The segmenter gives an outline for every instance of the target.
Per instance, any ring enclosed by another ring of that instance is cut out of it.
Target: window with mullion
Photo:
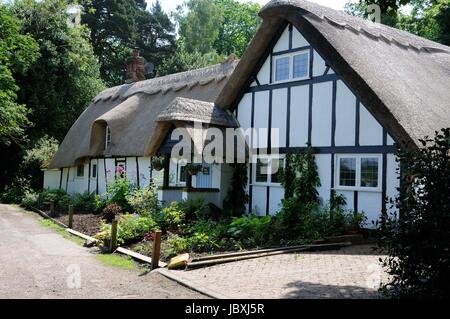
[[[305,78],[308,76],[309,72],[309,56],[308,52],[304,52],[300,54],[298,54],[293,56],[293,78],[296,79],[301,78]]]
[[[336,187],[351,190],[359,190],[380,191],[380,177],[381,173],[380,166],[380,156],[378,155],[370,156],[372,155],[337,155],[337,166],[338,164],[336,183]]]
[[[290,58],[288,55],[287,57],[283,57],[279,58],[276,59],[275,67],[276,67],[275,77],[275,81],[284,81],[289,80],[290,76]]]

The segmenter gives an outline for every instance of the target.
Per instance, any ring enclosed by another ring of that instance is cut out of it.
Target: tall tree
[[[15,3],[13,9],[22,22],[23,32],[31,34],[39,43],[40,57],[24,75],[17,77],[17,82],[21,89],[19,95],[19,101],[29,107],[32,111],[29,117],[34,126],[27,132],[31,138],[39,138],[46,134],[56,138],[61,141],[69,129],[91,100],[104,87],[100,77],[98,63],[89,40],[89,30],[85,27],[73,26],[68,23],[67,4],[66,0],[45,0],[38,2],[31,0],[20,0]]]
[[[412,2],[413,8],[410,15],[407,15],[400,13],[397,20],[397,27],[403,29],[434,41],[436,41],[446,45],[450,45],[450,0],[416,0]]]
[[[218,54],[214,51],[203,54],[196,52],[191,53],[187,51],[184,47],[183,43],[180,43],[176,51],[173,55],[166,59],[156,68],[157,72],[157,76],[162,76],[186,71],[196,69],[203,68],[212,65],[220,63],[224,61],[225,57]]]
[[[158,65],[165,58],[171,55],[175,49],[175,29],[167,14],[164,13],[159,0],[154,3],[150,10],[146,10],[146,0],[83,0],[84,12],[81,23],[87,24],[91,30],[91,36],[95,54],[98,56],[101,66],[101,76],[108,86],[122,84],[124,80],[126,58],[130,56],[131,48],[136,47],[140,48],[145,59]]]
[[[177,8],[177,12],[175,17],[179,24],[179,29],[180,39],[187,51],[191,53],[196,52],[203,54],[210,52],[214,50],[214,46],[219,34],[221,25],[224,23],[224,16],[219,5],[214,0],[190,0]],[[183,14],[185,9],[187,9],[187,13]]]
[[[389,25],[447,45],[450,45],[450,0],[361,0],[356,3],[348,3],[346,6],[346,11],[351,14],[360,16],[367,17],[369,13],[366,9],[369,4],[376,4],[380,6],[381,12],[381,23]],[[411,12],[407,14],[400,10],[407,5],[412,7]]]
[[[28,113],[26,105],[17,103],[17,95],[19,88],[15,80],[15,75],[23,75],[38,57],[39,54],[37,42],[29,35],[22,32],[20,22],[13,14],[9,7],[0,4],[0,115],[0,144],[10,144],[12,140],[17,143],[24,137],[26,126],[30,124],[27,117]]]
[[[97,59],[93,52],[87,27],[73,26],[69,21],[67,11],[68,5],[66,0],[43,0],[39,2],[32,0],[18,0],[11,7],[11,11],[21,23],[17,34],[29,34],[37,43],[36,49],[40,57],[24,71],[15,74],[16,86],[21,89],[17,92],[18,104],[27,106],[30,111],[28,118],[32,125],[24,131],[30,140],[29,147],[33,147],[34,142],[46,134],[61,141],[67,132],[92,99],[104,86],[100,78],[99,67]],[[12,144],[8,146],[0,145],[0,154],[9,159],[9,164],[3,166],[0,172],[0,189],[11,182],[15,176],[19,173],[23,152],[28,146]],[[14,57],[16,62],[21,61],[20,54]]]
[[[218,37],[214,44],[214,47],[220,55],[221,54],[228,55],[234,52],[238,56],[242,56],[251,40],[254,36],[261,21],[258,14],[261,9],[261,5],[252,2],[242,3],[235,0],[214,0],[220,7],[223,13],[224,21],[220,28]]]
[[[235,0],[189,0],[182,5],[178,7],[175,14],[175,18],[179,25],[180,40],[183,44],[186,50],[191,53],[196,52],[204,54],[215,50],[218,54],[227,55],[234,52],[240,57],[253,37],[260,23],[258,15],[260,8],[258,4],[250,3],[242,3]]]

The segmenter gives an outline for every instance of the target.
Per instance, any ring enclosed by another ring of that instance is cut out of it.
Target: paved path
[[[224,298],[260,298],[264,299],[281,298],[379,298],[377,291],[371,288],[378,285],[380,281],[387,278],[378,261],[381,256],[375,254],[370,246],[353,246],[342,250],[317,253],[305,253],[280,255],[224,264],[202,269],[187,271],[169,271],[170,274],[197,288],[201,288],[213,295]]]
[[[38,223],[38,218],[33,214],[8,205],[0,205],[0,298],[147,298],[204,298],[204,296],[186,288],[156,273],[140,276],[140,271],[126,270],[101,264],[90,251],[64,238],[53,230],[45,228]]]

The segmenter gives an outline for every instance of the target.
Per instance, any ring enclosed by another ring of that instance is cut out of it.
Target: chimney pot
[[[141,55],[139,48],[134,48],[132,52],[132,56],[127,59],[126,64],[127,78],[126,82],[129,83],[138,82],[144,80],[145,80],[145,60]]]

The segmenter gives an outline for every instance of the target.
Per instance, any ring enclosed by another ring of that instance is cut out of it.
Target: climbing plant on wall
[[[249,200],[249,196],[246,190],[247,185],[248,181],[248,169],[247,164],[239,164],[233,164],[234,171],[228,193],[223,203],[224,210],[229,213],[233,216],[242,216],[245,211],[245,206]]]

